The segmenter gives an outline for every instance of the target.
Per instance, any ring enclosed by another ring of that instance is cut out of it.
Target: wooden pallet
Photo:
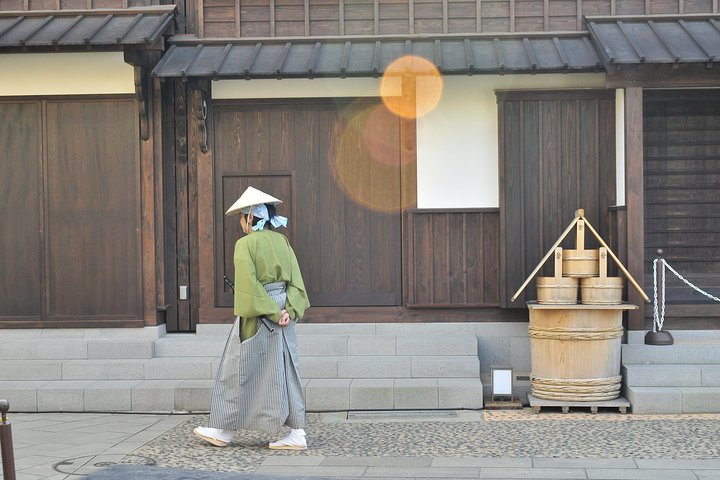
[[[611,400],[603,401],[595,401],[581,402],[557,400],[540,399],[528,393],[528,399],[533,412],[538,415],[542,407],[561,407],[563,413],[568,413],[571,407],[590,408],[591,414],[596,414],[600,407],[618,408],[621,414],[626,414],[628,406],[630,408],[630,402],[623,397]]]

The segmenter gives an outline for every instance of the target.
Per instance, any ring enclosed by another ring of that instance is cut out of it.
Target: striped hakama
[[[209,427],[228,430],[248,430],[275,433],[284,425],[297,429],[305,427],[305,405],[299,372],[297,341],[295,331],[295,320],[291,320],[288,326],[282,327],[265,318],[258,318],[258,331],[253,337],[243,342],[240,341],[240,320],[238,316],[233,326],[222,357],[212,393]],[[264,286],[268,294],[281,308],[286,306],[285,282],[274,282]]]

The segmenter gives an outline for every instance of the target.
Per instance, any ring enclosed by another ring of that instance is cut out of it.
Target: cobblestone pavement
[[[207,446],[192,434],[192,427],[207,423],[207,415],[41,414],[19,414],[12,419],[19,480],[94,478],[111,468],[117,468],[102,479],[219,479],[272,478],[360,478],[364,479],[489,478],[519,479],[523,478],[720,480],[720,415],[671,415],[653,416],[623,415],[608,411],[594,415],[581,410],[564,414],[550,410],[535,414],[528,411],[384,412],[309,414],[307,427],[309,450],[300,452],[270,451],[266,446],[275,436],[240,431],[229,448]],[[134,464],[132,472],[116,464]]]
[[[512,458],[617,459],[625,458],[658,459],[720,459],[720,415],[637,416],[608,413],[593,415],[586,413],[549,413],[533,414],[528,409],[520,411],[485,411],[470,415],[438,419],[405,417],[370,417],[346,420],[344,413],[336,416],[309,414],[307,428],[309,450],[302,452],[277,452],[266,449],[267,442],[276,439],[271,436],[249,432],[238,432],[235,442],[225,449],[209,446],[194,437],[191,431],[194,425],[207,425],[207,415],[194,416],[133,453],[157,459],[160,466],[188,468],[199,467],[220,471],[252,472],[270,456],[376,457],[419,457]]]

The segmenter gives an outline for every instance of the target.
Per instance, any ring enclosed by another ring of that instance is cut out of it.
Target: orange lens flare
[[[357,204],[378,212],[397,212],[403,208],[400,184],[400,166],[401,160],[400,137],[400,119],[387,110],[382,104],[369,104],[365,102],[358,102],[348,106],[335,126],[335,130],[340,134],[328,152],[328,161],[335,182],[345,195]]]
[[[400,58],[391,63],[381,79],[380,94],[387,108],[398,116],[411,119],[421,117],[434,109],[441,99],[443,90],[443,81],[440,72],[429,60],[413,55],[409,55]],[[402,83],[401,94],[398,94],[398,80]]]

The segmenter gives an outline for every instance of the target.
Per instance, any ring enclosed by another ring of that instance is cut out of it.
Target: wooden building
[[[232,274],[232,248],[240,226],[222,213],[249,184],[280,196],[313,305],[308,322],[439,322],[526,321],[525,296],[511,304],[510,297],[580,207],[649,291],[654,250],[662,247],[669,262],[694,282],[717,294],[720,283],[720,193],[720,74],[720,16],[716,0],[191,0],[168,6],[130,0],[0,0],[0,328],[167,326],[168,331],[194,331],[198,323],[226,323],[232,319],[232,297],[222,278]],[[669,296],[673,328],[718,329],[720,309],[679,288]],[[390,64],[409,54],[425,59],[432,68],[414,75],[407,66],[394,73]],[[651,308],[630,316],[629,329],[647,329]],[[389,111],[379,93],[385,83],[388,103],[407,109],[399,114]],[[424,111],[425,100],[436,96],[437,104]],[[629,301],[643,303],[631,290]]]

